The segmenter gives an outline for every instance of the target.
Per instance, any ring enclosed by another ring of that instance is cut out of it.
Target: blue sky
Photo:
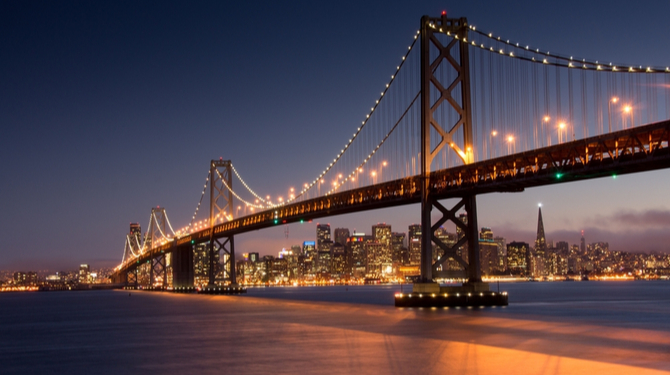
[[[570,55],[631,64],[669,65],[670,3],[651,0],[634,6],[625,1],[499,2],[478,1],[258,2],[43,2],[5,1],[0,4],[0,126],[0,176],[0,269],[72,268],[82,262],[103,266],[119,263],[129,222],[139,222],[145,230],[151,207],[165,206],[173,226],[187,225],[198,202],[211,158],[231,159],[250,186],[262,194],[277,195],[314,178],[341,148],[374,102],[413,37],[422,14],[437,15],[444,9],[452,16],[467,16],[470,23],[514,40]],[[661,171],[533,189],[518,194],[494,194],[478,197],[479,223],[510,240],[533,241],[538,203],[542,202],[547,238],[576,243],[583,228],[588,242],[609,241],[613,250],[670,250],[670,205],[667,197],[668,171]],[[313,239],[316,223],[290,226],[287,240],[282,226],[237,237],[237,252],[275,253],[282,247]],[[321,219],[323,223],[369,232],[371,224],[388,222],[399,232],[420,219],[418,206]]]

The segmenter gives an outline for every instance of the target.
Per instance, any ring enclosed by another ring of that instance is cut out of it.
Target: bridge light
[[[558,179],[560,179],[563,175],[564,174],[558,173],[556,175],[557,180]]]
[[[612,176],[613,179],[616,179],[617,177],[616,173],[615,175],[614,173]]]
[[[191,244],[194,244],[195,241],[193,240],[191,240]]]

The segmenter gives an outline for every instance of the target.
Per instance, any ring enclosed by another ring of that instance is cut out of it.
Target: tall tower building
[[[586,250],[585,240],[584,236],[584,232],[582,229],[581,234],[581,239],[580,250],[582,255],[585,254]]]
[[[546,251],[546,241],[544,228],[541,209],[541,205],[540,204],[538,214],[537,235],[535,243],[535,250],[536,256],[541,257],[539,258],[545,259]]]
[[[417,224],[413,224],[409,226],[408,238],[409,258],[409,266],[419,266],[421,261],[421,225]]]
[[[379,264],[380,273],[386,273],[389,267],[392,267],[393,256],[392,255],[392,231],[391,226],[385,223],[381,224],[380,223],[372,226],[373,237],[375,242],[381,245],[376,252],[374,262]],[[368,262],[370,262],[370,253],[368,253]]]
[[[329,224],[317,224],[316,229],[316,251],[322,251],[324,247],[325,242],[331,240],[331,230]]]

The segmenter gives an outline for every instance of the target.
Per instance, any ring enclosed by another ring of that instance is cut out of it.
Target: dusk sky
[[[480,29],[548,50],[603,61],[650,66],[670,66],[670,2],[666,1],[568,1],[410,1],[266,2],[70,1],[66,2],[0,1],[0,158],[0,270],[72,269],[85,262],[95,267],[119,265],[130,222],[139,222],[145,231],[152,206],[164,206],[174,227],[188,225],[200,197],[211,159],[230,159],[251,188],[263,195],[277,195],[316,177],[337,153],[368,112],[415,35],[422,14],[436,16],[445,9],[451,17],[465,17]],[[578,243],[582,229],[588,242],[608,241],[612,250],[645,251],[670,251],[670,170],[652,172],[530,189],[522,193],[478,196],[478,221],[509,241],[533,242],[537,223],[537,205],[541,202],[548,240]],[[267,255],[314,238],[316,222],[291,225],[286,240],[283,225],[236,237],[236,253],[256,251]],[[375,222],[389,222],[395,231],[406,232],[409,224],[419,222],[419,206],[413,206],[326,218],[318,221],[367,233]]]

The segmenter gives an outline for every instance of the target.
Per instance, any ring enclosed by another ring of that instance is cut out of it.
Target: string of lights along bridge
[[[352,132],[320,172],[305,177],[303,184],[267,192],[276,185],[269,182],[264,186],[249,186],[231,160],[211,160],[194,213],[185,226],[174,230],[163,207],[153,208],[145,236],[135,232],[126,236],[122,262],[115,271],[118,282],[173,288],[192,286],[192,246],[205,243],[210,249],[210,285],[235,284],[234,235],[271,226],[341,214],[421,202],[422,252],[420,279],[428,283],[439,274],[440,264],[431,263],[431,242],[441,249],[443,259],[454,259],[464,267],[470,283],[481,283],[477,245],[476,194],[519,191],[530,187],[669,167],[670,68],[618,63],[554,52],[550,49],[514,41],[469,23],[466,18],[448,18],[444,12],[440,17],[422,17],[419,31],[409,36],[404,49],[399,47],[398,60],[389,64],[388,82],[380,87],[379,96],[370,100],[370,109],[357,124],[341,124]],[[469,263],[460,259],[453,248],[441,243],[433,234],[435,229],[450,220],[467,234],[456,246],[468,245]],[[457,205],[445,208],[439,201],[448,198],[459,198]],[[440,210],[443,219],[431,223],[431,210]],[[463,209],[467,214],[467,224],[455,219]]]

